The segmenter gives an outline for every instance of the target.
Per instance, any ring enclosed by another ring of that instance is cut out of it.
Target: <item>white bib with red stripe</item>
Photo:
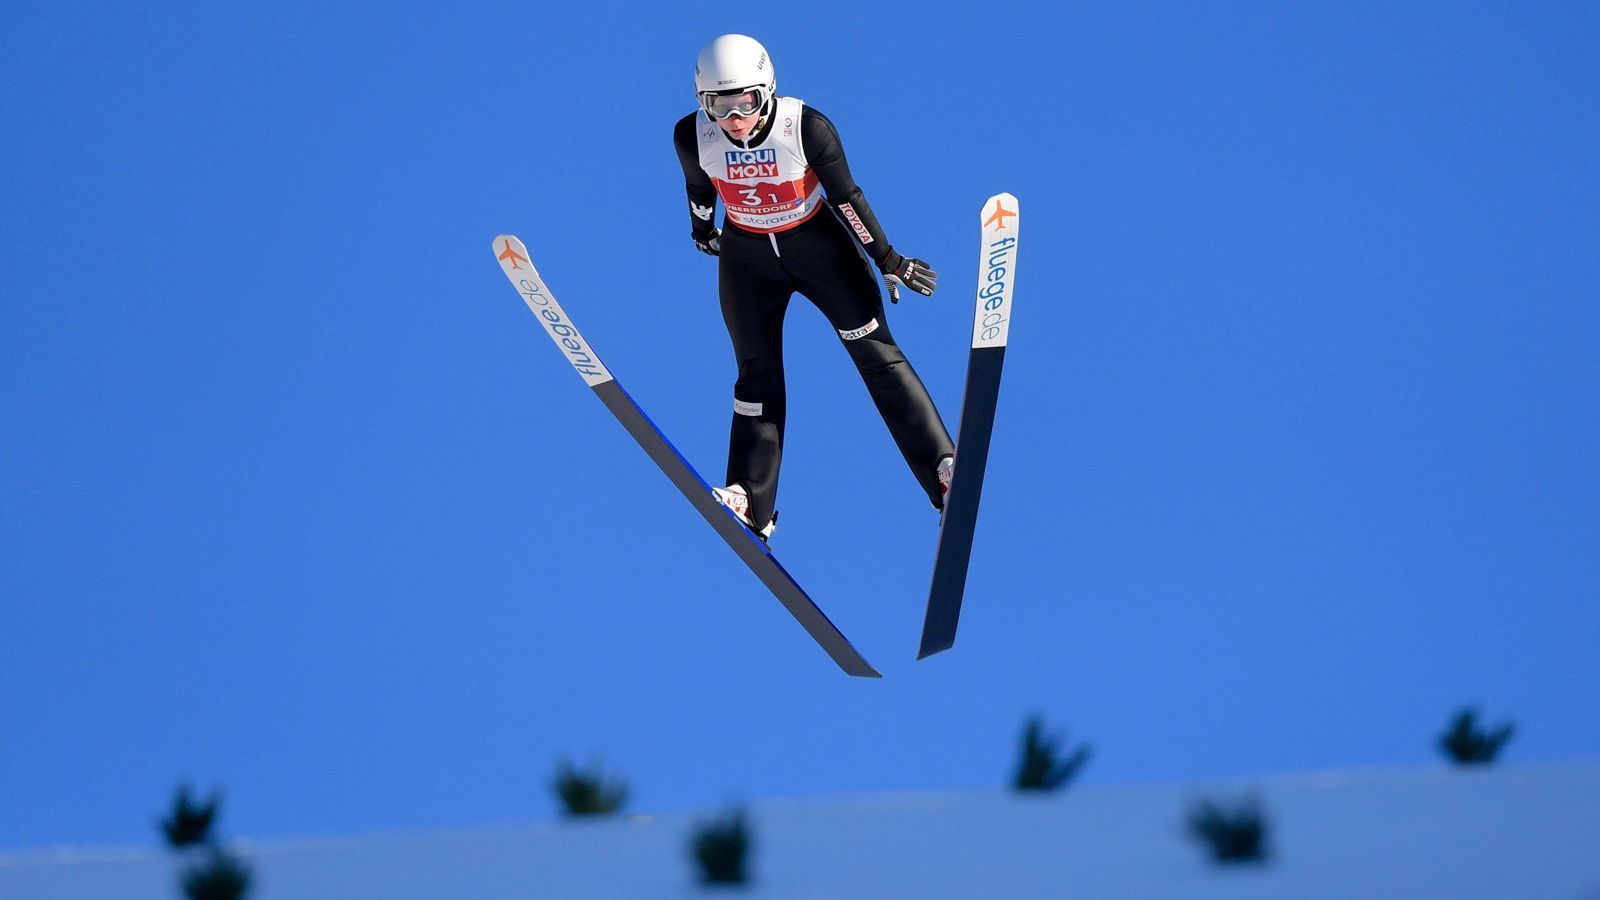
[[[821,207],[824,195],[817,176],[809,168],[800,137],[800,123],[803,101],[789,97],[777,97],[774,118],[766,140],[752,148],[739,148],[728,138],[717,123],[703,118],[697,132],[700,165],[712,180],[726,208],[728,219],[742,228],[763,233],[787,230],[812,217]]]

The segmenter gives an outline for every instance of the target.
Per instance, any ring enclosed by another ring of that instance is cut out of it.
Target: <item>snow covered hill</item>
[[[1600,762],[1472,771],[1338,772],[1265,778],[1251,782],[1090,788],[1049,795],[913,793],[751,804],[753,883],[741,891],[713,892],[764,898],[992,898],[1061,897],[1152,898],[1600,898]],[[305,898],[663,898],[704,896],[687,851],[690,832],[709,812],[590,822],[557,822],[471,831],[294,841],[242,842],[232,847],[255,871],[253,899]],[[125,850],[33,850],[0,854],[0,897],[9,900],[137,900],[179,897],[171,854],[156,847]],[[1184,824],[1188,808],[1202,796],[1230,802],[1250,793],[1258,796],[1269,818],[1271,858],[1266,864],[1219,867],[1188,837]]]

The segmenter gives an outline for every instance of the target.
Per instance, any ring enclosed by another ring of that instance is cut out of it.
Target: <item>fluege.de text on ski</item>
[[[1011,250],[1017,242],[1016,237],[1006,236],[991,242],[987,260],[987,267],[978,296],[984,299],[983,307],[984,313],[979,323],[978,343],[1004,345],[1008,316],[1005,307],[1009,298],[1009,286],[1008,275]]]
[[[588,383],[610,380],[609,374],[585,345],[580,334],[564,317],[562,312],[540,288],[539,284],[525,278],[519,281],[518,288],[530,306],[538,307],[536,311],[550,333],[563,349],[569,361]]]

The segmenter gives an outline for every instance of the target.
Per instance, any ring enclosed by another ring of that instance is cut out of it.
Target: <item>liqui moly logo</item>
[[[732,151],[725,152],[728,179],[776,178],[778,174],[778,165],[776,159],[776,150],[772,148],[767,149]]]

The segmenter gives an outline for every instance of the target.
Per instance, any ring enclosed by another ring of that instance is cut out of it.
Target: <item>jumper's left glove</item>
[[[904,256],[892,250],[878,264],[883,276],[892,303],[897,303],[899,298],[899,288],[906,287],[925,296],[931,296],[936,288],[937,273],[923,260]]]
[[[697,248],[702,252],[712,256],[720,256],[720,231],[714,227],[706,231],[696,231],[692,235]]]

